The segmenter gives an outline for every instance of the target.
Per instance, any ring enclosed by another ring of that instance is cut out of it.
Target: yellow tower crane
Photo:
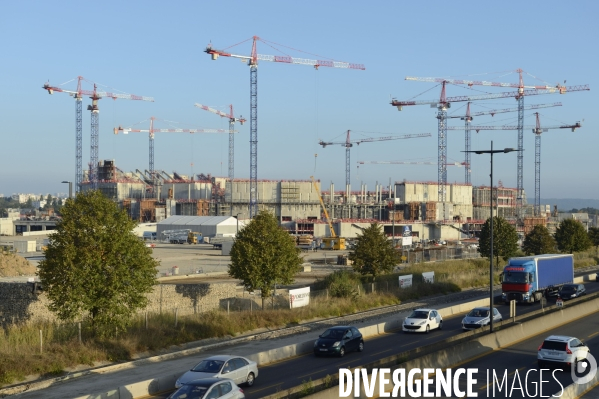
[[[320,189],[317,184],[313,176],[311,176],[312,182],[320,201],[321,206],[323,210],[324,214],[331,232],[331,237],[324,237],[323,240],[324,245],[324,249],[340,250],[344,250],[346,247],[345,238],[339,237],[336,234],[331,221],[320,192]]]

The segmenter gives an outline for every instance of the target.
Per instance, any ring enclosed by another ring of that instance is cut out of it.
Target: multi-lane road
[[[443,330],[439,331],[433,331],[429,334],[406,334],[399,331],[391,332],[366,341],[364,353],[349,353],[343,358],[332,358],[314,357],[311,353],[259,368],[260,375],[253,387],[243,388],[246,398],[250,399],[263,397],[281,391],[330,375],[337,375],[340,368],[350,368],[359,366],[421,346],[433,343],[455,335],[461,333],[461,320],[463,315],[444,319]],[[536,351],[543,338],[535,337],[518,345],[498,352],[505,356],[499,363],[486,357],[473,362],[476,366],[465,365],[459,367],[479,367],[483,369],[482,365],[486,365],[485,370],[491,365],[497,370],[505,363],[505,367],[513,367],[517,364],[517,368],[532,368],[536,363]],[[564,326],[563,334],[570,333],[584,340],[595,331],[599,331],[599,320],[587,325],[586,319],[570,326]],[[540,305],[521,305],[517,309],[517,314],[524,314],[539,309]],[[599,291],[599,283],[586,283],[588,293]],[[504,318],[509,317],[509,307],[502,305],[497,305]],[[552,389],[559,390],[559,386],[556,382],[554,387],[547,385],[548,392]],[[599,339],[596,348],[595,352],[599,354]],[[169,395],[161,395],[156,398],[165,398]],[[485,392],[481,392],[480,397],[485,397]]]

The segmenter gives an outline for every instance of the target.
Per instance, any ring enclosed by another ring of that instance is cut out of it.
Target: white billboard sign
[[[423,281],[426,283],[434,283],[434,271],[432,272],[426,272],[422,273]]]
[[[409,237],[402,237],[402,246],[411,246],[413,242],[413,237],[411,236]]]
[[[413,275],[409,274],[411,275],[399,276],[399,286],[400,288],[404,288],[411,287],[412,285],[412,279]]]
[[[309,305],[310,295],[310,287],[307,287],[298,289],[289,290],[289,298],[290,308],[297,308]]]

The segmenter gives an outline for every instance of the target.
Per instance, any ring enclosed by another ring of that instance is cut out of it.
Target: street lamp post
[[[72,198],[72,182],[70,181],[63,181],[60,183],[68,183],[69,185],[69,198]]]
[[[490,277],[490,309],[489,313],[490,323],[490,333],[493,333],[494,315],[494,304],[493,287],[494,283],[493,274],[493,258],[494,254],[493,241],[493,153],[507,153],[517,151],[519,151],[513,148],[505,148],[502,150],[493,150],[493,141],[491,141],[491,150],[461,151],[464,152],[479,154],[490,154],[490,265],[489,269]]]

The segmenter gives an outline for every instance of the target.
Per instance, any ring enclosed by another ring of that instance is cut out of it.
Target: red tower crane
[[[540,169],[541,147],[541,133],[549,130],[550,129],[571,129],[573,133],[577,128],[581,128],[582,126],[581,122],[577,122],[573,124],[569,125],[568,124],[562,125],[546,126],[542,127],[540,126],[539,113],[536,113],[536,126],[522,126],[522,128],[531,129],[535,135],[535,194],[534,211],[537,216],[540,214]],[[521,126],[514,126],[505,125],[501,126],[471,126],[471,128],[477,132],[481,130],[518,130]],[[448,127],[447,130],[462,130],[458,127]]]
[[[158,175],[154,168],[154,137],[155,133],[226,133],[233,134],[237,132],[223,129],[193,129],[171,128],[159,128],[161,129],[154,128],[154,121],[160,120],[154,117],[149,118],[150,124],[150,129],[134,129],[129,127],[125,128],[120,126],[113,129],[114,134],[118,134],[119,131],[124,134],[133,133],[149,133],[149,169],[152,179],[154,187],[157,185],[157,179]]]
[[[97,89],[97,84],[91,82],[79,75],[76,81],[78,81],[76,91],[66,90],[60,87],[52,86],[47,81],[42,88],[52,95],[55,92],[62,92],[74,97],[76,101],[76,167],[75,186],[76,192],[80,191],[83,179],[82,158],[82,96],[90,96],[93,105],[89,105],[87,109],[91,112],[90,156],[90,169],[89,180],[93,188],[97,190],[97,175],[99,144],[99,113],[98,100],[105,98],[134,100],[149,101],[154,102],[153,97],[139,96],[130,94],[99,91]],[[84,80],[93,85],[93,91],[81,89],[81,83]]]
[[[240,122],[242,126],[247,120],[240,115],[239,118],[234,116],[233,105],[229,105],[230,110],[228,114],[213,108],[200,104],[196,103],[195,106],[202,109],[220,116],[229,120],[229,129],[230,133],[229,137],[228,172],[228,178],[231,183],[234,178],[234,126],[236,122]]]
[[[325,142],[321,140],[318,144],[324,148],[328,145],[340,145],[346,147],[346,166],[345,170],[346,174],[346,190],[348,190],[351,184],[350,175],[350,149],[354,144],[359,145],[366,142],[387,141],[404,139],[429,137],[433,136],[429,133],[417,134],[410,134],[399,136],[391,136],[368,138],[359,139],[354,141],[350,140],[350,130],[347,131],[346,140],[343,142]]]
[[[452,102],[463,101],[470,101],[514,97],[518,102],[518,148],[517,185],[518,195],[516,203],[517,220],[521,221],[523,182],[523,142],[524,96],[546,94],[563,94],[573,91],[591,90],[588,85],[570,86],[564,86],[557,84],[556,86],[538,85],[528,86],[524,85],[522,76],[523,70],[518,69],[514,72],[519,72],[519,83],[502,83],[482,81],[460,80],[440,78],[425,78],[407,77],[406,80],[442,83],[442,87],[440,99],[435,101],[402,101],[392,100],[391,104],[401,110],[403,106],[424,104],[428,104],[439,109],[438,116],[439,146],[439,166],[438,175],[440,195],[440,200],[445,201],[445,186],[447,179],[447,172],[444,166],[447,148],[447,131],[446,126],[447,110]],[[477,85],[499,87],[512,87],[519,89],[515,92],[509,92],[472,96],[445,97],[445,87],[447,83],[452,84],[464,84],[470,86]]]
[[[279,56],[257,54],[257,42],[260,41],[268,45],[273,48],[280,45],[276,43],[267,41],[256,36],[237,44],[240,44],[252,40],[252,49],[250,55],[240,55],[231,53],[227,51],[214,49],[211,44],[205,49],[206,53],[211,55],[212,60],[216,60],[221,56],[236,58],[247,61],[250,68],[250,195],[249,214],[250,218],[257,214],[257,146],[258,141],[257,94],[257,69],[259,61],[278,62],[276,63],[307,65],[312,66],[317,69],[322,66],[335,68],[365,70],[365,65],[342,62],[331,60],[315,60],[291,57],[287,55]]]
[[[448,115],[447,118],[459,118],[465,121],[465,158],[464,163],[467,165],[471,165],[470,138],[470,124],[474,116],[490,115],[493,116],[499,113],[504,113],[515,112],[519,110],[519,108],[508,108],[470,113],[470,103],[468,101],[466,115]],[[559,103],[547,104],[540,104],[525,106],[524,110],[532,109],[536,109],[560,106],[563,104]],[[471,167],[465,167],[465,184],[471,184]]]

